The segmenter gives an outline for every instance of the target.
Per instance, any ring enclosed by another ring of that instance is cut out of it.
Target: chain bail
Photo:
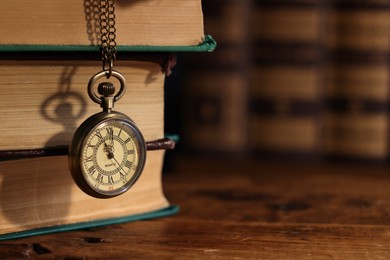
[[[94,86],[96,82],[103,77],[108,75],[106,71],[101,71],[96,74],[89,80],[87,90],[88,94],[92,101],[101,105],[102,108],[109,112],[110,112],[114,105],[114,103],[118,101],[124,94],[126,90],[126,81],[123,75],[117,71],[112,70],[112,76],[118,80],[120,84],[119,91],[113,96],[115,89],[112,84],[113,83],[107,82],[103,82],[101,86],[98,87],[98,92],[100,95],[96,95]]]
[[[104,59],[103,62],[103,72],[104,70],[106,74],[106,78],[108,79],[112,76],[113,66],[113,60],[109,60],[109,62],[105,61]],[[108,63],[108,66],[107,64]]]

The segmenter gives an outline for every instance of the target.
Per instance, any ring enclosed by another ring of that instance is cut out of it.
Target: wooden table
[[[164,178],[164,183],[167,196],[172,203],[180,205],[181,211],[178,215],[170,217],[91,229],[0,242],[0,258],[5,259],[14,258],[29,259],[33,258],[58,259],[214,259],[390,259],[390,166],[377,164],[327,163],[323,162],[301,163],[278,161],[257,161],[253,159],[211,158],[192,158],[180,156],[170,163]]]

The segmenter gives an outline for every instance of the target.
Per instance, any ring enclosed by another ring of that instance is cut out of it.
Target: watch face
[[[83,180],[78,182],[79,186],[83,186],[87,185],[87,188],[82,189],[91,195],[97,197],[110,197],[118,195],[129,189],[138,178],[142,170],[145,159],[145,149],[143,137],[140,132],[131,121],[120,119],[111,119],[100,121],[95,127],[86,132],[78,154],[78,166]],[[81,176],[76,176],[79,180]]]

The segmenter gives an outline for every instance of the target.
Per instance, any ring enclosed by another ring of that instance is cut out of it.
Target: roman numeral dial
[[[131,120],[121,117],[119,118],[111,118],[97,122],[95,126],[85,133],[79,149],[78,159],[75,164],[79,164],[80,170],[80,175],[73,176],[79,186],[90,195],[97,197],[109,197],[118,195],[129,189],[133,185],[140,175],[144,165],[146,154],[145,143],[141,133]]]

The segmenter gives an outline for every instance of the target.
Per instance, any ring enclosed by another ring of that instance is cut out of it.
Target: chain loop
[[[113,68],[113,64],[116,59],[116,55],[117,51],[116,46],[117,46],[116,41],[115,15],[115,9],[114,0],[100,0],[100,6],[99,4],[100,14],[100,23],[101,43],[101,47],[103,67],[103,71],[106,71],[106,76],[107,78],[111,77]]]

